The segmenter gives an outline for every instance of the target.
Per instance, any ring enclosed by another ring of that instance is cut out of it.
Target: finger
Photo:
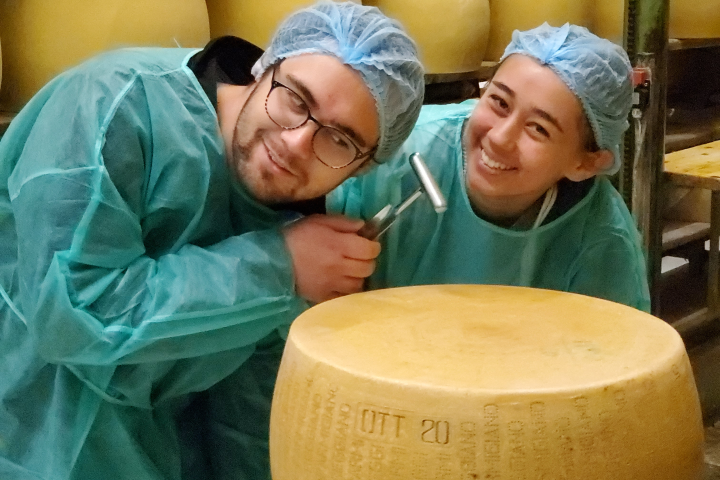
[[[356,293],[363,291],[364,283],[364,278],[345,277],[336,281],[333,285],[333,292],[343,295],[349,294]]]
[[[342,265],[342,272],[345,277],[362,280],[371,275],[374,271],[376,267],[376,262],[373,260],[344,259]]]
[[[348,233],[355,233],[364,225],[364,221],[359,219],[355,219],[341,215],[333,214],[327,215],[315,215],[310,217],[316,222],[339,232]]]
[[[342,248],[340,252],[345,258],[361,260],[373,260],[381,253],[381,244],[375,240],[370,240],[357,235],[345,235],[343,239]]]

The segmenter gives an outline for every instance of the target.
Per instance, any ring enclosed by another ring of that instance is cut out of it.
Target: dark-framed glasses
[[[377,147],[365,152],[360,151],[359,147],[344,133],[336,128],[322,124],[311,115],[309,108],[303,98],[290,88],[275,80],[275,75],[277,68],[273,70],[271,87],[265,102],[266,113],[273,122],[284,129],[290,130],[302,127],[309,120],[313,121],[318,127],[312,137],[312,148],[319,161],[330,168],[337,169],[346,167],[359,159],[372,155]]]

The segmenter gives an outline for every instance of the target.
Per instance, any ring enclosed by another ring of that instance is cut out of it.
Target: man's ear
[[[611,167],[613,163],[613,153],[608,150],[600,150],[595,152],[583,152],[582,157],[566,176],[569,180],[578,182],[590,178]]]

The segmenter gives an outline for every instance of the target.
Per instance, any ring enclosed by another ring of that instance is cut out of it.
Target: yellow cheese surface
[[[211,34],[213,38],[225,35],[234,35],[242,38],[264,49],[268,46],[274,32],[285,17],[299,9],[313,4],[316,0],[274,0],[270,1],[258,0],[207,0],[207,5],[210,21]],[[361,0],[349,0],[359,4]]]
[[[590,30],[597,35],[610,40],[619,45],[623,46],[624,23],[625,0],[607,0],[601,1],[597,0],[592,2],[590,7],[591,25]]]
[[[0,35],[4,40],[4,83],[0,95],[0,110],[18,111],[33,94],[53,77],[68,68],[101,51],[124,46],[203,47],[210,39],[207,9],[204,0],[24,0],[20,1],[0,2]]]
[[[426,73],[433,74],[473,72],[479,70],[485,55],[490,27],[490,12],[488,0],[415,0],[411,2],[404,0],[365,0],[363,4],[376,6],[387,15],[400,21],[417,43],[421,59],[426,69]]]
[[[274,480],[436,479],[441,478],[656,480],[698,479],[702,468],[702,421],[696,389],[683,342],[675,330],[655,317],[612,302],[566,293],[515,287],[455,285],[389,289],[348,296],[317,305],[299,317],[292,326],[277,381],[271,419],[270,453]]]
[[[720,0],[669,0],[669,37],[681,39],[686,38],[720,38]],[[625,4],[625,0],[609,0],[605,1],[597,0],[591,4],[592,26],[592,31],[598,35],[609,39],[620,45],[623,45],[623,36]]]
[[[720,37],[720,0],[670,0],[669,38],[716,38]]]
[[[593,0],[490,0],[490,35],[485,59],[489,61],[498,61],[511,39],[513,30],[517,29],[522,31],[536,27],[546,22],[553,26],[560,26],[567,22],[574,24],[585,26],[589,23],[589,3]]]

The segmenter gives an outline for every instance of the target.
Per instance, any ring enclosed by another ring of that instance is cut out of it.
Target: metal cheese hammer
[[[372,240],[376,240],[392,225],[399,215],[424,193],[427,195],[437,213],[441,213],[445,211],[447,207],[447,203],[434,178],[418,152],[409,155],[409,161],[420,183],[420,187],[397,206],[389,204],[382,209],[373,217],[364,224],[358,232],[359,235]]]

